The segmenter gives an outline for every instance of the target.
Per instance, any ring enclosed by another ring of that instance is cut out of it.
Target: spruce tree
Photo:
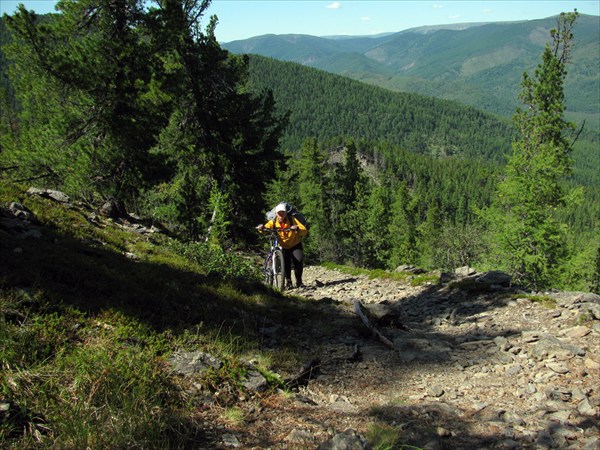
[[[398,184],[395,194],[394,202],[391,206],[389,217],[385,218],[386,222],[381,221],[387,228],[386,232],[388,236],[387,238],[391,246],[390,255],[390,259],[388,263],[390,269],[394,269],[398,266],[404,264],[413,264],[417,262],[417,247],[418,243],[417,222],[417,202],[408,188],[407,183],[403,181]]]
[[[311,226],[310,238],[306,242],[305,250],[309,256],[313,256],[320,260],[332,260],[333,249],[331,239],[333,238],[332,227],[327,208],[327,194],[330,189],[331,182],[327,162],[327,154],[320,147],[316,139],[312,137],[304,142],[297,157],[291,161],[290,173],[297,181],[297,194],[300,200],[298,205],[309,222]]]
[[[504,180],[499,184],[497,200],[490,216],[497,232],[502,259],[518,283],[537,289],[549,286],[556,275],[556,271],[566,255],[565,235],[567,226],[557,219],[557,210],[565,204],[567,195],[561,182],[571,171],[571,157],[572,143],[569,139],[569,133],[574,131],[574,125],[565,120],[564,90],[563,86],[573,42],[573,29],[577,16],[577,11],[573,13],[562,13],[557,21],[557,28],[551,31],[551,43],[546,46],[540,63],[532,76],[524,73],[520,97],[524,106],[516,111],[514,122],[520,133],[520,139],[513,143],[513,153],[508,162]]]

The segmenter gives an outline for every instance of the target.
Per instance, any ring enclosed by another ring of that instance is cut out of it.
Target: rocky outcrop
[[[70,204],[71,202],[69,196],[60,191],[48,189],[40,189],[32,187],[27,190],[27,194],[32,195],[36,195],[45,198],[47,198],[60,203]]]
[[[150,235],[156,233],[168,233],[165,229],[143,220],[133,214],[127,213],[123,204],[112,199],[105,201],[97,210],[93,210],[89,207],[80,203],[74,204],[67,195],[58,190],[32,188],[27,189],[27,195],[37,196],[66,205],[70,208],[77,208],[86,215],[87,220],[96,226],[103,227],[109,222],[118,226],[126,231],[144,235]],[[5,232],[18,239],[39,239],[43,237],[44,233],[33,212],[18,202],[10,202],[5,205],[0,206],[0,232]],[[137,256],[126,252],[126,257],[137,260]]]

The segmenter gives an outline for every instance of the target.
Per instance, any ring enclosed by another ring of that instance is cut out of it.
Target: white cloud
[[[441,9],[445,6],[441,4],[435,4],[431,6],[435,9]]]
[[[371,18],[367,16],[364,16],[359,20],[364,21],[369,21],[373,20]]]
[[[454,14],[456,15],[449,15],[448,18],[454,20],[454,19],[458,19],[462,16],[458,14]]]
[[[326,6],[326,8],[331,9],[337,9],[341,8],[341,3],[339,2],[334,2]]]

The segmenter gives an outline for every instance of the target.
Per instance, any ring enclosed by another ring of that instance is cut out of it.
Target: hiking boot
[[[293,288],[293,284],[291,279],[286,279],[285,286],[285,288],[286,290],[291,289]]]
[[[301,280],[299,281],[297,281],[296,286],[297,288],[301,288],[305,286],[304,285]]]

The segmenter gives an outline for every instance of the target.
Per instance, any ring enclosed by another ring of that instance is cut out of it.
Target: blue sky
[[[308,34],[316,36],[337,35],[371,35],[386,32],[396,32],[415,27],[429,25],[526,20],[540,19],[577,9],[582,14],[600,15],[600,2],[596,0],[591,1],[567,0],[545,1],[541,0],[527,1],[488,1],[466,0],[462,1],[358,0],[321,1],[317,0],[213,0],[207,15],[217,15],[219,22],[216,30],[217,40],[224,42],[267,34]],[[24,0],[18,1],[0,0],[1,12],[12,13],[18,3],[23,3],[28,9],[32,9],[41,14],[54,11],[55,0]]]

